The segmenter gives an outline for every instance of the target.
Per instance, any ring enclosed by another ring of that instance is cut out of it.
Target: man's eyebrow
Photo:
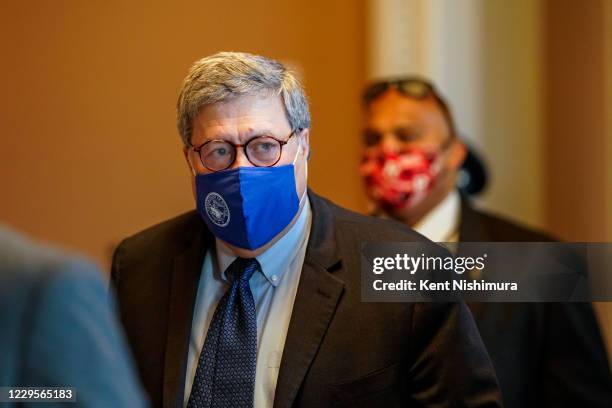
[[[278,137],[268,128],[261,129],[254,129],[241,134],[237,136],[235,134],[231,134],[223,132],[220,132],[213,137],[206,137],[204,141],[217,140],[228,140],[236,142],[237,141],[241,143],[245,142],[255,137],[262,136],[267,136]]]
[[[418,133],[416,134],[422,133],[422,129],[420,126],[413,124],[405,124],[407,125],[402,125],[394,127],[393,130],[394,133],[399,132],[405,132]]]

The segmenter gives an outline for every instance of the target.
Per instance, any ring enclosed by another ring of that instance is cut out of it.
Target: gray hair
[[[294,75],[279,62],[265,57],[246,53],[232,52],[221,52],[196,61],[191,67],[187,76],[183,82],[177,105],[177,127],[185,146],[191,146],[192,122],[203,106],[228,101],[238,96],[268,93],[280,95],[284,104],[286,116],[293,131],[310,128],[310,115],[307,98],[301,85]]]

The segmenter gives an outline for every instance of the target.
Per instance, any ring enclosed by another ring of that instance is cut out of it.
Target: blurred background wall
[[[488,190],[480,198],[481,203],[498,212],[518,218],[529,225],[544,227],[543,211],[545,196],[543,189],[545,165],[543,161],[542,94],[542,48],[543,6],[539,1],[527,0],[504,1],[500,0],[461,0],[457,1],[435,0],[370,0],[367,14],[369,19],[368,76],[374,78],[413,73],[433,80],[449,101],[462,137],[486,157],[491,180]]]
[[[107,266],[111,249],[121,238],[194,207],[180,140],[175,125],[175,103],[181,83],[190,65],[198,58],[223,50],[248,51],[283,60],[302,74],[310,98],[313,118],[311,180],[317,190],[356,210],[364,207],[359,178],[354,175],[359,149],[360,89],[364,81],[364,27],[363,4],[350,0],[335,1],[313,0],[286,1],[276,0],[263,3],[247,1],[218,2],[192,1],[186,2],[78,1],[2,2],[0,31],[3,57],[0,71],[3,95],[0,108],[2,144],[0,159],[2,185],[0,217],[5,222],[38,237],[85,252]]]
[[[0,220],[32,235],[86,253],[107,267],[111,250],[122,237],[194,207],[175,123],[174,106],[179,86],[191,62],[219,50],[238,50],[264,54],[284,61],[302,75],[311,103],[313,121],[310,181],[316,191],[353,210],[365,211],[365,201],[356,172],[360,149],[360,91],[368,79],[411,72],[432,77],[451,103],[461,133],[484,155],[491,174],[490,187],[480,199],[482,206],[571,240],[612,242],[612,1],[532,0],[324,0],[203,2],[66,1],[4,2],[0,6],[1,81],[3,94],[0,103]],[[608,305],[599,305],[602,320],[612,327],[612,312]]]

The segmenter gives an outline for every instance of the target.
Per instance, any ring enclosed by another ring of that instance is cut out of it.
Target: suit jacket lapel
[[[311,231],[307,250],[285,343],[276,390],[274,403],[274,407],[290,407],[293,402],[323,339],[344,290],[344,283],[330,273],[341,264],[336,248],[333,219],[330,209],[324,200],[308,191],[313,214]]]
[[[192,238],[185,251],[175,257],[171,280],[169,308],[164,369],[163,406],[169,408],[183,405],[187,356],[193,316],[193,312],[202,265],[206,251],[212,240],[199,222],[195,219],[194,224],[199,226],[193,234],[187,236]]]

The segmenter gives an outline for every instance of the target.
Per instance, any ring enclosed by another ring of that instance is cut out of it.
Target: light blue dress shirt
[[[254,408],[267,408],[273,405],[274,398],[282,354],[303,264],[310,231],[312,215],[307,195],[296,221],[281,239],[257,257],[263,271],[255,273],[249,283],[255,302],[257,317],[258,343],[254,404]],[[185,387],[184,405],[187,405],[198,363],[199,356],[203,346],[209,326],[218,303],[230,286],[224,272],[236,257],[224,243],[217,239],[215,247],[207,252],[202,268],[196,301],[189,345]]]

